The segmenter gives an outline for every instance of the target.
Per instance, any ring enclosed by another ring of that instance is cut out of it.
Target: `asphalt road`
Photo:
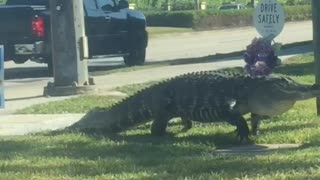
[[[225,29],[220,30],[200,32],[191,33],[187,33],[171,36],[173,35],[162,36],[156,37],[150,40],[149,47],[147,53],[147,57],[148,61],[157,61],[181,58],[199,57],[219,53],[227,53],[232,52],[236,50],[244,50],[254,37],[258,37],[258,33],[256,31],[254,27],[245,27],[241,28]],[[286,23],[281,34],[275,38],[275,41],[283,44],[308,40],[312,40],[312,21],[304,21],[300,22]]]
[[[240,28],[224,29],[220,30],[195,32],[171,34],[156,36],[152,36],[149,41],[149,45],[147,51],[146,61],[151,62],[184,58],[200,57],[220,53],[227,53],[237,51],[244,50],[254,37],[258,37],[259,36],[254,27],[242,27]],[[312,21],[304,21],[298,22],[286,23],[283,30],[280,35],[275,38],[275,41],[285,44],[295,42],[299,42],[308,40],[312,40]],[[89,60],[89,66],[104,66],[123,65],[122,58],[112,58],[108,59]],[[40,64],[29,61],[23,64],[15,64],[12,62],[5,62],[6,69],[23,69],[30,68],[31,71],[38,67],[46,67],[46,64]]]

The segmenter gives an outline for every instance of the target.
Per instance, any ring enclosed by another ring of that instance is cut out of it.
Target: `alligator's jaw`
[[[311,98],[320,97],[320,86],[316,85],[303,85],[299,87],[298,86],[297,90],[293,91],[282,91],[285,95],[284,97],[287,99],[292,99],[296,101],[302,100],[306,100]]]
[[[262,100],[262,99],[258,100],[253,99],[248,102],[249,107],[249,111],[252,113],[257,114],[263,116],[274,116],[279,115],[287,111],[291,108],[292,108],[296,101],[294,100],[279,101],[275,101],[271,99],[266,99]]]
[[[272,116],[279,115],[289,110],[294,105],[296,101],[305,100],[316,97],[320,97],[320,87],[315,85],[301,85],[297,84],[293,87],[288,87],[288,89],[276,88],[270,89],[269,91],[265,89],[259,89],[251,96],[249,96],[248,102],[248,106],[251,112],[259,115],[263,115]]]

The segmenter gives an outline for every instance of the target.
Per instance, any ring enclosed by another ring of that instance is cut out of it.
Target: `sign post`
[[[254,25],[256,28],[258,32],[263,38],[267,38],[270,40],[274,39],[276,36],[280,34],[284,26],[285,20],[284,10],[283,9],[280,3],[279,4],[277,0],[261,0],[256,7],[253,20],[254,20]]]
[[[44,95],[55,96],[64,96],[91,92],[94,88],[88,86],[93,84],[90,79],[88,73],[87,61],[88,55],[88,45],[85,33],[84,11],[83,4],[83,0],[50,0],[50,14],[52,47],[54,74],[54,83],[49,82],[47,87],[44,90]]]
[[[272,46],[272,42],[275,37],[279,35],[283,29],[285,22],[285,15],[284,10],[280,3],[276,0],[261,0],[257,5],[255,9],[254,15],[253,17],[254,25],[258,33],[262,36],[261,40],[266,43],[270,45],[274,51],[274,55],[277,56],[281,47],[281,43],[274,43]],[[267,61],[273,59],[266,56],[262,56],[258,58],[252,58],[255,59],[259,59],[253,64],[247,64],[249,71],[252,67],[256,70],[260,70],[261,74],[267,75],[263,69],[269,69],[269,74],[274,66],[268,66]],[[259,132],[258,126],[260,121],[259,119],[259,115],[251,113],[251,120],[252,132],[257,135]],[[258,46],[259,50],[263,52],[264,47],[263,49],[262,45]],[[254,7],[254,4],[253,0],[251,2]],[[256,53],[255,57],[259,55]],[[249,57],[251,56],[246,56]]]
[[[5,100],[4,93],[4,46],[2,45],[0,45],[0,110],[2,107],[3,109],[5,105],[4,104]]]

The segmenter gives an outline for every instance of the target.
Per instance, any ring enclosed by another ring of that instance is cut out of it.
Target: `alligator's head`
[[[295,102],[300,100],[304,100],[316,97],[320,97],[320,86],[316,85],[308,85],[300,84],[296,82],[289,78],[281,77],[268,77],[262,78],[252,79],[253,85],[252,92],[249,97],[248,102],[249,111],[256,114],[263,115],[272,116],[281,114],[285,112],[291,108],[295,103]]]

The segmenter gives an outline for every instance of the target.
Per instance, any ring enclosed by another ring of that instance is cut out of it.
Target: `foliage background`
[[[167,6],[169,2],[171,5],[171,9],[174,10],[192,10],[196,9],[196,4],[197,0],[129,0],[129,3],[134,3],[136,4],[135,8],[142,10],[167,10]],[[248,6],[251,1],[252,0],[198,0],[201,2],[206,2],[208,10],[209,9],[215,9],[222,4],[227,3],[233,2],[240,3]],[[277,0],[283,5],[309,5],[311,4],[311,0]],[[260,1],[256,0],[256,4]]]
[[[253,26],[252,17],[254,11],[253,7],[248,9],[239,11],[237,10],[230,11],[206,10],[196,11],[192,10],[180,11],[170,11],[172,12],[164,11],[149,11],[145,12],[146,17],[148,26],[176,27],[192,28],[195,30],[205,30],[226,28],[230,27],[234,27]],[[293,21],[310,20],[312,16],[311,7],[310,5],[303,5],[299,6],[284,6],[285,16],[285,22]]]
[[[197,0],[129,0],[129,3],[134,3],[136,4],[136,8],[142,10],[167,10],[167,6],[169,2],[170,3],[172,8],[172,10],[191,10],[196,9],[196,2]],[[215,9],[220,5],[224,3],[229,3],[233,1],[237,3],[248,5],[248,4],[252,0],[199,0],[201,2],[205,1],[207,4],[207,8],[210,9]],[[309,5],[311,4],[311,0],[278,0],[281,4],[286,5]],[[6,0],[0,0],[0,4],[6,2]],[[260,1],[256,0],[256,3]]]

